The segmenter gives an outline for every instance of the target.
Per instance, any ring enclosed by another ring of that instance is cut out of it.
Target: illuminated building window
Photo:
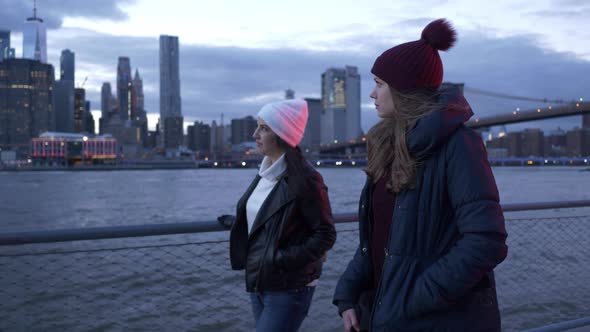
[[[346,107],[345,81],[337,78],[334,81],[333,94],[332,107],[337,108],[342,108]]]

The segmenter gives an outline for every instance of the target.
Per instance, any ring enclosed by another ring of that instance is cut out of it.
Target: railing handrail
[[[192,222],[115,226],[83,228],[14,232],[0,233],[0,245],[17,245],[37,243],[45,243],[90,240],[138,237],[196,233],[227,231],[229,229],[217,221],[201,221],[199,222]],[[586,207],[590,207],[590,200],[577,200],[573,201],[538,202],[503,204],[502,208],[504,212],[529,211],[548,209]],[[334,214],[335,223],[344,223],[357,221],[358,217],[356,213],[345,213],[341,214]]]

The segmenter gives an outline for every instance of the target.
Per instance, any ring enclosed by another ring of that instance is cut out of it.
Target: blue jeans
[[[294,332],[298,330],[307,314],[310,306],[315,287],[304,286],[299,288],[280,291],[266,291],[259,293],[250,293],[251,300],[254,316],[256,323],[256,332],[272,332],[277,331]]]

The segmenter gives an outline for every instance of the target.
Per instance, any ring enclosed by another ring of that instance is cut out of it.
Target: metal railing
[[[244,288],[243,271],[230,271],[226,228],[216,221],[204,222],[9,233],[0,234],[0,331],[97,330],[153,330],[252,331],[253,323],[249,300]],[[549,217],[534,210],[590,207],[590,201],[511,204],[502,205],[505,212],[526,211],[531,216],[507,219],[509,256],[496,270],[497,286],[503,321],[503,329],[507,331],[529,329],[586,317],[590,311],[590,244],[590,212],[583,215]],[[301,331],[342,331],[341,323],[331,299],[335,284],[349,261],[358,242],[355,214],[334,215],[338,222],[338,239],[328,258],[308,317]]]
[[[7,245],[62,242],[67,241],[95,240],[104,239],[140,237],[195,233],[217,232],[229,230],[219,221],[203,221],[199,222],[170,223],[160,224],[152,224],[125,226],[119,226],[88,228],[83,228],[52,230],[19,232],[0,233],[0,246]],[[502,208],[503,212],[511,212],[583,207],[590,207],[590,200],[575,200],[573,201],[541,202],[502,204]],[[334,214],[335,223],[345,223],[354,222],[358,220],[357,214],[347,213],[345,214]]]

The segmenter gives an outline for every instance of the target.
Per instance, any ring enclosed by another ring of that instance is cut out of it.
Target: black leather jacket
[[[249,234],[246,217],[246,202],[259,182],[260,176],[256,177],[237,204],[236,220],[230,232],[230,258],[232,269],[237,270],[245,269],[246,288],[248,292],[284,290],[304,286],[315,279],[319,278],[326,253],[337,239],[326,187],[320,174],[309,166],[309,174],[306,178],[307,190],[303,193],[294,193],[289,186],[289,176],[286,171],[281,177],[262,205]]]

